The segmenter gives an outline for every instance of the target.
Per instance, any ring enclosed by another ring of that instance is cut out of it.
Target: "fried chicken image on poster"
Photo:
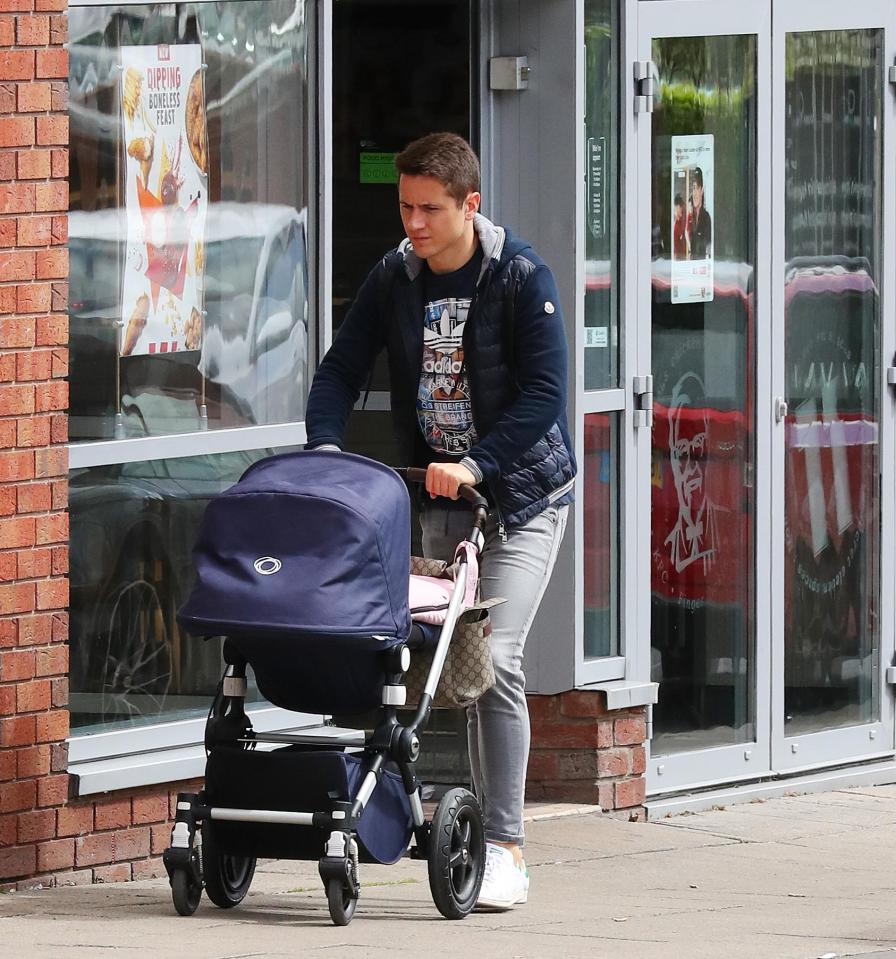
[[[460,455],[467,452],[476,441],[468,383],[464,363],[463,333],[470,305],[469,298],[447,298],[428,303],[425,310],[423,359],[417,404],[420,426],[430,448],[438,452]]]

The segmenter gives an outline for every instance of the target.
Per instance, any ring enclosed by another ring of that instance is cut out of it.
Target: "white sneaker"
[[[529,876],[524,864],[518,866],[510,849],[493,843],[487,843],[484,878],[476,905],[476,909],[505,910],[527,901],[529,884]]]

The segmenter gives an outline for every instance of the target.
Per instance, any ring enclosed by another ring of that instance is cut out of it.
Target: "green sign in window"
[[[360,183],[371,183],[394,184],[398,182],[398,177],[394,162],[397,154],[393,152],[360,152]]]

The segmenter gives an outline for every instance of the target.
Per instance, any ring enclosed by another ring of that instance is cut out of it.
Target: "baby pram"
[[[252,881],[257,857],[318,860],[332,921],[339,926],[351,921],[360,891],[359,861],[394,863],[410,849],[411,857],[428,860],[429,885],[437,908],[446,918],[464,918],[474,907],[482,880],[485,848],[481,809],[474,794],[457,787],[444,794],[430,822],[425,818],[415,765],[455,623],[474,595],[488,503],[470,487],[460,488],[473,513],[470,534],[457,550],[455,580],[444,610],[420,609],[425,619],[443,618],[442,627],[413,622],[409,606],[410,500],[404,480],[424,481],[423,470],[395,471],[354,454],[310,451],[269,457],[251,466],[236,485],[209,503],[194,554],[198,579],[178,619],[189,633],[201,637],[224,636],[225,671],[209,714],[205,735],[207,760],[204,790],[179,795],[171,842],[163,857],[177,912],[185,916],[196,912],[203,888],[213,903],[225,909],[241,903]],[[254,731],[244,708],[247,666],[252,666],[259,691],[273,704],[293,711],[353,715],[380,708],[374,731],[346,730],[337,741],[326,733],[273,734]],[[434,645],[432,666],[416,711],[407,726],[398,721],[397,709],[406,704],[403,677],[415,649]]]

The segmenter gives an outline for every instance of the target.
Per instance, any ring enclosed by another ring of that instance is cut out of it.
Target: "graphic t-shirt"
[[[476,253],[462,268],[449,274],[436,274],[424,267],[424,346],[417,401],[417,412],[421,430],[430,448],[437,453],[463,457],[477,441],[473,422],[471,397],[464,355],[463,335],[482,264],[482,252],[478,247]]]

